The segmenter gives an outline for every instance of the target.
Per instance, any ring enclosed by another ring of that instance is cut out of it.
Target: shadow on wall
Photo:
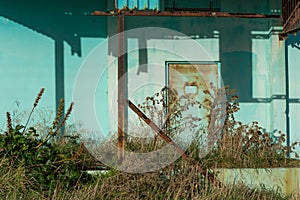
[[[290,45],[292,48],[296,48],[296,49],[300,50],[300,31],[296,32],[298,33],[288,35],[288,38],[285,40],[287,41],[285,41],[288,46]]]
[[[3,0],[0,4],[0,16],[2,16],[37,32],[47,36],[55,40],[64,41],[71,45],[72,53],[81,56],[81,48],[80,37],[106,37],[107,33],[107,21],[106,17],[97,17],[87,16],[85,15],[91,13],[95,10],[106,10],[107,6],[105,1],[92,1],[74,0],[70,2],[55,0],[51,1],[41,0],[29,0],[25,1],[21,0]]]
[[[252,52],[242,51],[235,51],[231,52],[228,52],[222,53],[222,65],[224,66],[228,66],[222,70],[224,82],[226,83],[230,83],[231,87],[237,90],[239,96],[239,100],[242,102],[247,102],[252,101],[252,66],[252,60],[253,54]]]
[[[63,83],[59,77],[63,77],[64,59],[63,51],[64,47],[62,43],[67,42],[71,47],[71,53],[81,56],[82,52],[81,41],[82,37],[105,37],[116,34],[116,30],[108,30],[117,28],[117,20],[113,17],[87,16],[85,14],[91,13],[95,10],[101,10],[106,11],[108,7],[107,1],[92,1],[74,0],[70,2],[55,0],[51,1],[41,0],[27,0],[26,2],[22,0],[3,0],[0,4],[0,15],[49,37],[55,41],[55,55],[57,100],[64,96]],[[152,26],[168,28],[181,32],[187,35],[198,35],[204,39],[215,38],[214,31],[219,32],[219,52],[223,79],[225,84],[237,89],[241,102],[253,102],[252,89],[252,31],[269,31],[273,24],[280,20],[268,19],[254,19],[204,18],[186,17],[182,18],[178,17],[126,17],[126,30],[142,27]],[[140,57],[140,64],[143,65],[148,62],[147,57],[147,50],[141,49],[139,53]],[[143,41],[138,37],[140,46],[144,46],[151,37]],[[138,72],[149,72],[145,67]],[[222,8],[226,8],[225,2],[222,2]],[[270,8],[266,4],[266,10]]]
[[[253,79],[252,75],[253,67],[253,58],[254,56],[252,47],[253,45],[252,41],[254,37],[251,33],[256,31],[264,33],[262,40],[269,40],[270,36],[269,32],[273,25],[278,25],[279,20],[269,19],[256,19],[220,18],[208,18],[204,17],[200,18],[192,17],[149,17],[151,18],[143,17],[128,17],[126,20],[126,30],[137,28],[151,26],[167,28],[180,32],[188,36],[192,36],[197,35],[201,41],[201,39],[208,41],[211,39],[219,39],[219,49],[215,49],[219,52],[219,60],[221,64],[222,76],[225,85],[229,85],[237,90],[237,94],[240,98],[240,102],[258,102],[258,100],[253,97]],[[136,38],[141,43],[148,43],[145,41],[140,41],[140,38]],[[268,45],[264,48],[270,48]],[[145,40],[149,40],[152,38],[148,38]],[[144,69],[140,71],[148,71]],[[145,57],[145,52],[142,53]],[[264,51],[267,49],[261,49]]]
[[[87,15],[95,10],[107,10],[107,1],[88,1],[78,0],[66,1],[54,0],[50,1],[42,0],[29,0],[25,1],[21,0],[2,0],[0,3],[0,16],[4,17],[10,20],[48,37],[53,39],[55,46],[53,50],[53,53],[55,57],[55,80],[56,102],[56,107],[58,107],[59,101],[60,99],[65,97],[64,74],[64,62],[65,58],[64,51],[64,42],[70,45],[72,55],[77,54],[80,58],[82,55],[81,38],[85,37],[90,38],[107,38],[107,17],[101,17],[89,16]]]

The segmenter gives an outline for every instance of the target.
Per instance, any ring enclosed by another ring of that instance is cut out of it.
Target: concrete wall
[[[59,1],[42,1],[34,0],[25,2],[16,0],[17,1],[1,1],[0,6],[0,70],[1,68],[0,79],[1,84],[0,113],[0,129],[5,129],[5,113],[8,111],[12,113],[14,118],[17,117],[19,123],[25,123],[27,115],[22,113],[30,110],[37,94],[43,86],[46,90],[39,106],[42,110],[41,112],[36,114],[34,118],[36,122],[40,116],[48,119],[49,111],[54,112],[56,108],[56,103],[60,98],[64,97],[66,101],[66,107],[72,100],[73,86],[76,76],[81,64],[92,49],[107,37],[107,18],[87,16],[86,14],[91,13],[95,10],[106,10],[106,2],[94,1],[87,3],[80,0],[76,1],[62,3]],[[52,122],[48,120],[48,125]]]
[[[155,17],[148,18],[144,17],[126,17],[126,29],[130,29],[148,26],[162,27],[178,31],[188,36],[197,38],[193,40],[197,42],[205,49],[206,57],[199,53],[189,61],[208,61],[206,60],[220,61],[221,65],[221,74],[225,85],[230,85],[231,88],[235,88],[240,99],[242,109],[237,115],[238,119],[246,122],[259,121],[261,125],[271,132],[276,129],[285,131],[286,124],[285,119],[285,100],[280,98],[285,97],[285,73],[284,42],[280,41],[276,29],[277,22],[269,19],[223,19],[205,18]],[[164,52],[155,52],[155,50],[149,50],[147,57],[149,63],[157,63],[163,66],[166,60],[177,61],[182,61],[182,58],[177,58]],[[147,44],[156,42],[167,48],[171,45],[173,50],[180,48],[189,51],[189,45],[182,40],[181,47],[178,40],[168,40],[161,38],[147,39]],[[130,54],[128,60],[129,67],[137,65],[139,59],[138,54]],[[137,43],[137,38],[130,40],[129,44]],[[151,68],[150,66],[147,73],[151,73]]]
[[[98,121],[105,121],[103,127],[105,133],[116,130],[116,116],[111,117],[110,108],[116,114],[116,104],[110,105],[110,95],[115,88],[117,77],[117,52],[106,39],[117,32],[117,17],[96,17],[83,15],[94,10],[106,10],[114,5],[94,1],[80,6],[82,1],[78,0],[70,5],[66,3],[62,5],[56,1],[42,3],[32,0],[32,5],[25,9],[22,1],[17,1],[13,4],[7,1],[1,2],[0,13],[0,83],[1,98],[0,103],[0,112],[3,113],[0,119],[1,128],[5,128],[5,112],[29,110],[39,89],[45,86],[46,92],[40,106],[45,107],[49,110],[55,110],[55,101],[64,95],[67,103],[72,100],[78,72],[95,47],[101,46],[101,55],[95,65],[95,73],[108,66],[96,88],[95,106],[97,113]],[[143,80],[150,77],[161,84],[165,83],[165,61],[186,61],[186,59],[166,51],[161,51],[151,47],[160,47],[177,52],[193,52],[190,45],[186,41],[191,39],[202,47],[204,54],[194,53],[187,61],[219,61],[221,66],[221,74],[225,84],[237,89],[241,104],[241,111],[237,114],[237,118],[245,122],[257,121],[270,132],[277,129],[287,132],[286,112],[287,106],[285,98],[286,94],[286,78],[285,69],[284,42],[279,40],[276,28],[280,25],[280,21],[276,19],[201,18],[187,17],[125,17],[125,29],[129,30],[144,27],[160,27],[177,31],[190,37],[177,39],[168,38],[168,35],[160,36],[153,35],[149,38],[128,37],[128,69],[135,77]],[[221,2],[221,11],[234,12],[280,13],[280,3],[271,1],[259,1],[238,3],[229,0]],[[299,50],[290,46],[288,48],[290,98],[297,99],[298,86],[297,67]],[[290,131],[292,135],[292,140],[298,139],[296,135],[298,131],[297,118],[300,111],[296,100],[289,104],[290,110]],[[62,68],[58,66],[63,66],[63,81],[57,78],[55,71]],[[142,95],[146,96],[157,91],[160,87],[156,86]],[[133,79],[129,78],[129,86],[137,84]],[[140,50],[141,46],[152,48],[147,50]],[[87,83],[86,90],[91,90]],[[139,66],[148,63],[150,66]],[[85,80],[89,80],[88,73]],[[82,116],[89,116],[88,112]],[[48,9],[44,10],[45,4]]]
[[[300,87],[300,82],[299,78],[300,72],[299,66],[300,60],[300,50],[299,46],[300,42],[300,33],[298,32],[297,34],[293,34],[289,35],[286,41],[287,47],[287,54],[288,60],[287,60],[289,80],[288,85],[289,83],[289,98],[290,98],[287,105],[289,106],[288,112],[289,111],[290,122],[291,142],[298,141],[300,140],[299,134],[300,128],[299,123],[298,125],[298,120],[300,116],[300,95],[299,91]],[[297,150],[300,151],[300,149],[298,146]]]

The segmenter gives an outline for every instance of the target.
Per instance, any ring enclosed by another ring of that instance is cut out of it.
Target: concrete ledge
[[[299,183],[300,181],[300,168],[265,168],[252,169],[248,168],[234,169],[229,169],[224,168],[220,169],[216,169],[214,170],[217,174],[218,179],[225,184],[239,184],[241,183],[251,188],[255,188],[264,187],[264,188],[278,190],[287,195],[294,193],[300,193]]]

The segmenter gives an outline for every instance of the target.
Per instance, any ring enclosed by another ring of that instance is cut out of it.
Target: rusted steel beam
[[[127,68],[125,64],[125,53],[124,22],[124,16],[119,14],[118,19],[118,156],[119,162],[122,162],[124,158],[125,146],[125,139],[126,121],[125,100],[127,85],[125,76],[127,71]]]
[[[121,15],[128,16],[166,16],[187,17],[219,17],[240,18],[280,18],[280,15],[268,15],[264,14],[246,13],[234,13],[222,12],[202,11],[197,11],[199,12],[193,11],[156,11],[144,10],[116,10],[118,11],[109,12],[95,11],[91,14],[97,16],[117,16]]]
[[[95,11],[91,14],[89,15],[100,16],[113,16],[113,13],[101,11]]]
[[[300,32],[300,24],[298,28],[297,26],[296,28],[281,32],[279,35],[280,36],[279,39],[282,40],[287,39],[288,34],[296,34],[299,30]]]
[[[283,30],[286,32],[292,31],[294,29],[299,28],[300,24],[300,2],[298,2],[293,9],[291,13],[286,13],[289,14],[289,15],[285,22],[284,21]]]
[[[148,11],[127,11],[123,13],[125,16],[165,16],[192,17],[227,17],[246,18],[274,18],[274,17],[278,18],[281,16],[277,15],[273,15],[255,14],[237,13],[217,12],[202,12],[204,11],[199,12],[185,11],[166,11],[162,12]]]
[[[191,157],[176,143],[167,135],[152,121],[137,107],[129,100],[126,100],[126,102],[131,109],[147,124],[166,142],[169,144],[173,145],[178,153],[187,161],[193,164],[193,165],[201,174],[205,176],[207,175],[208,179],[213,183],[214,183],[219,186],[221,185],[221,184],[215,176],[207,171],[205,168],[200,165],[200,163],[195,160]]]

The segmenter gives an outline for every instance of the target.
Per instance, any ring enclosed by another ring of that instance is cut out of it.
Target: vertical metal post
[[[56,103],[56,111],[58,111],[60,99],[64,98],[64,50],[63,39],[60,39],[56,38],[55,41],[55,85]],[[64,130],[64,127],[62,127],[61,131],[63,134]]]
[[[285,42],[285,65],[286,87],[286,120],[286,125],[287,143],[287,147],[290,147],[290,122],[289,113],[290,111],[289,106],[290,108],[289,101],[289,70],[288,53],[288,38]],[[287,156],[290,157],[290,155]]]
[[[127,66],[125,62],[125,42],[126,44],[124,33],[124,16],[119,14],[118,19],[118,156],[119,162],[122,162],[124,158],[125,146],[125,131],[127,127],[126,126],[126,118],[125,101],[127,92],[127,83],[126,78]]]

